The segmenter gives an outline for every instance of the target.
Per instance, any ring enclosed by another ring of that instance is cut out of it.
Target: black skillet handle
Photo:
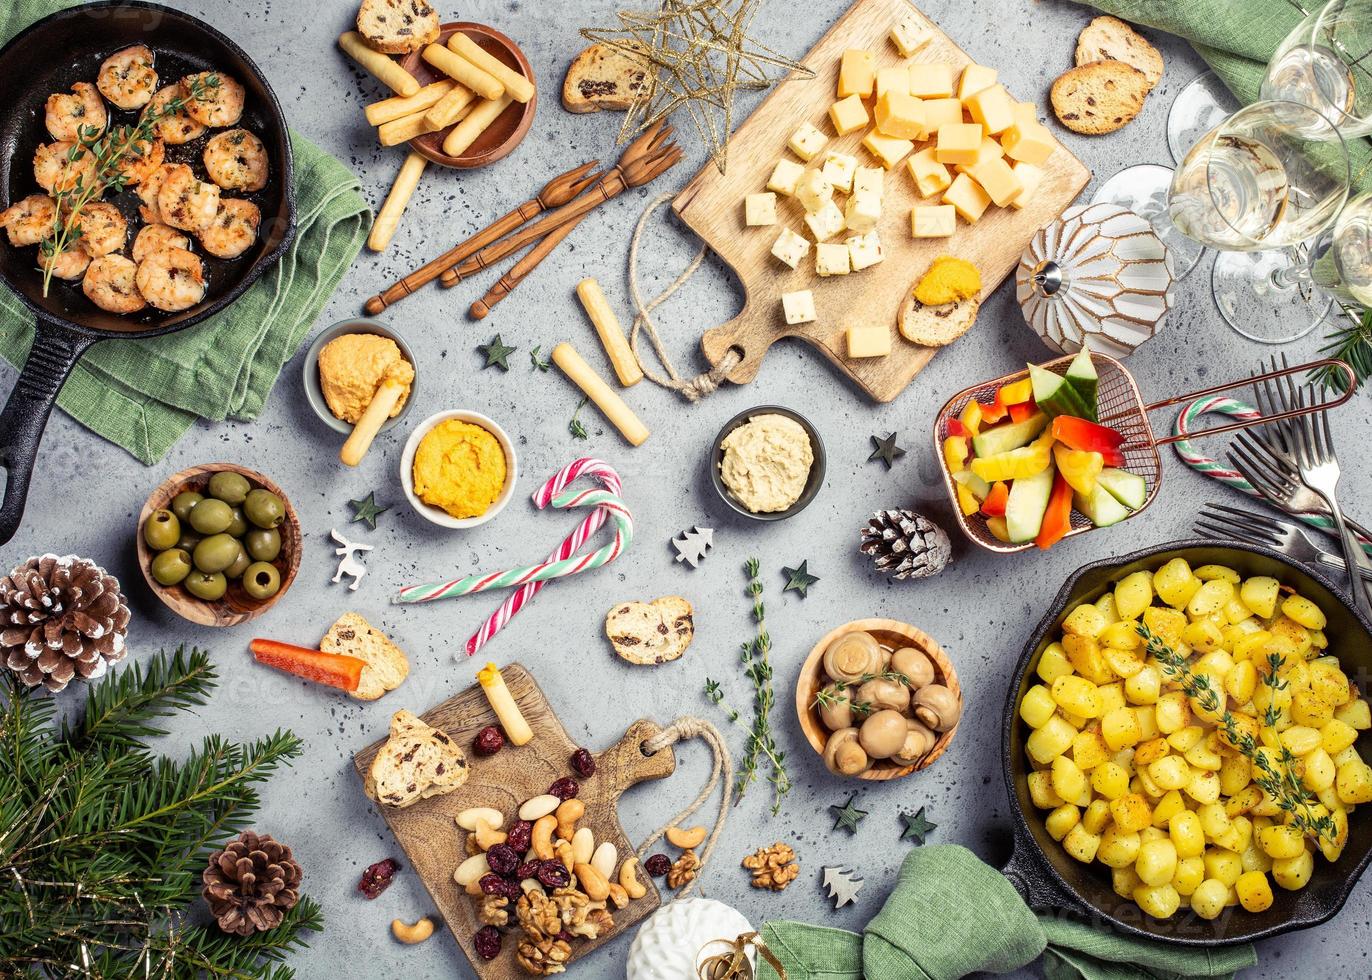
[[[1025,832],[1016,827],[1013,833],[1013,851],[1001,871],[1030,906],[1035,911],[1054,910],[1082,914],[1089,914],[1078,901],[1057,883],[1045,860],[1039,852],[1035,841]]]
[[[18,530],[23,516],[33,468],[42,436],[59,391],[82,353],[94,342],[94,338],[40,316],[32,349],[0,416],[0,465],[5,471],[6,478],[3,497],[0,501],[0,544],[8,542]]]

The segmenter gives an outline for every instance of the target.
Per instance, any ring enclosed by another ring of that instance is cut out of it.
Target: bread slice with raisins
[[[606,615],[605,630],[616,654],[631,663],[641,665],[660,664],[680,658],[694,637],[693,610],[690,602],[679,596],[665,596],[648,603],[633,601],[618,604]]]
[[[1099,135],[1114,132],[1133,120],[1141,110],[1150,87],[1147,76],[1136,68],[1121,61],[1108,60],[1091,63],[1071,69],[1056,79],[1050,90],[1050,98],[1055,114],[1065,127],[1075,132],[1088,135]]]
[[[573,61],[566,72],[562,93],[563,106],[570,112],[587,113],[603,110],[622,111],[628,109],[645,86],[651,87],[652,83],[646,63],[629,52],[607,44],[597,43],[585,49]],[[641,47],[637,42],[632,42],[635,47]]]
[[[1079,66],[1109,60],[1120,61],[1141,71],[1147,78],[1150,90],[1160,81],[1164,72],[1164,62],[1161,54],[1140,34],[1128,24],[1112,16],[1097,16],[1080,33],[1075,51],[1075,64]]]
[[[375,700],[399,686],[408,676],[409,664],[404,652],[385,635],[357,613],[347,612],[330,627],[320,644],[320,649],[325,652],[351,656],[366,662],[357,690],[350,692],[351,696],[363,700]]]
[[[910,342],[924,346],[938,347],[948,345],[968,331],[975,324],[981,301],[975,297],[937,305],[924,305],[911,295],[906,301],[900,313],[898,324],[901,335]]]
[[[399,55],[417,51],[438,39],[440,32],[440,21],[437,11],[425,0],[362,0],[356,22],[357,30],[369,46],[382,53]]]
[[[468,777],[468,764],[464,753],[445,732],[430,726],[407,710],[399,710],[392,716],[389,737],[372,761],[365,780],[365,791],[370,798],[384,805],[399,808],[407,807],[420,800],[449,793],[463,785]]]

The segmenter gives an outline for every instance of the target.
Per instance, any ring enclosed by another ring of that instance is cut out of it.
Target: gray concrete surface
[[[522,661],[536,673],[571,736],[598,750],[611,744],[635,718],[698,714],[724,726],[736,754],[744,740],[700,694],[706,675],[720,679],[736,704],[749,697],[735,651],[751,631],[740,566],[749,555],[761,558],[775,652],[777,739],[788,752],[795,786],[780,817],[769,816],[766,785],[755,787],[731,814],[726,837],[702,889],[759,922],[780,916],[855,928],[878,909],[908,845],[899,841],[898,811],[927,806],[937,842],[960,842],[987,856],[1001,853],[1010,826],[998,752],[1006,672],[1061,581],[1081,563],[1184,535],[1200,502],[1228,496],[1166,453],[1163,498],[1142,518],[1039,554],[1000,558],[956,539],[956,564],[923,584],[886,584],[856,551],[858,526],[874,508],[911,505],[953,529],[928,437],[931,414],[956,389],[1046,355],[1003,286],[987,305],[974,332],[935,360],[902,397],[887,406],[870,405],[803,346],[779,345],[752,386],[727,388],[694,408],[645,383],[628,394],[654,435],[633,450],[588,409],[589,441],[573,442],[565,428],[579,397],[559,375],[533,373],[527,352],[571,338],[599,367],[606,368],[571,291],[579,278],[595,274],[621,312],[627,309],[625,262],[631,225],[653,191],[643,190],[599,210],[484,324],[464,316],[481,286],[422,292],[386,316],[418,352],[421,387],[410,420],[456,406],[488,413],[517,437],[521,462],[519,496],[496,522],[465,534],[439,530],[408,510],[396,472],[407,425],[382,438],[356,472],[337,464],[338,437],[310,413],[292,360],[257,424],[197,426],[161,464],[148,469],[58,414],[48,428],[25,527],[4,551],[6,567],[35,551],[81,552],[107,563],[124,581],[135,607],[133,657],[186,642],[211,649],[224,677],[218,696],[200,712],[177,719],[177,734],[189,738],[209,729],[248,739],[287,725],[306,739],[306,756],[268,786],[258,826],[293,844],[328,918],[326,932],[293,961],[301,977],[471,975],[448,936],[408,949],[391,942],[386,924],[432,909],[421,883],[409,873],[373,904],[352,891],[362,867],[398,850],[351,769],[351,753],[383,733],[389,713],[402,706],[422,710],[470,684],[476,666],[451,657],[497,601],[479,597],[403,609],[387,602],[393,590],[432,571],[492,569],[539,556],[568,531],[567,520],[534,512],[525,497],[543,477],[579,453],[600,455],[620,468],[639,526],[634,548],[610,569],[552,586],[487,651],[498,662]],[[928,772],[886,785],[848,784],[829,775],[801,738],[790,707],[796,669],[816,639],[838,623],[875,614],[913,621],[941,641],[957,664],[969,709],[951,751]],[[267,471],[291,494],[306,531],[304,567],[288,598],[251,626],[217,632],[181,622],[147,594],[133,561],[134,518],[149,489],[181,467],[222,459]],[[361,255],[316,327],[359,313],[363,298],[486,222],[576,160],[612,156],[618,115],[571,116],[557,102],[564,67],[582,44],[574,28],[613,22],[614,0],[567,3],[478,0],[451,14],[495,25],[521,42],[536,70],[542,98],[533,132],[514,155],[486,171],[428,173],[388,253]],[[333,45],[355,10],[354,0],[171,0],[236,38],[268,73],[296,129],[348,162],[378,204],[401,161],[399,152],[378,150],[360,111],[379,91],[350,68]],[[805,513],[783,524],[748,524],[730,515],[707,488],[704,459],[715,429],[736,411],[776,401],[808,414],[821,429],[830,457],[825,489]],[[925,9],[976,58],[998,67],[1014,93],[1046,103],[1048,82],[1069,64],[1087,9],[1057,0],[926,0]],[[383,701],[364,705],[252,665],[246,642],[258,634],[311,644],[342,610],[357,609],[407,648],[414,668],[406,686]],[[1163,397],[1245,373],[1266,351],[1229,331],[1210,302],[1208,262],[1178,290],[1178,308],[1163,332],[1129,361],[1146,396]],[[601,633],[602,610],[619,598],[685,594],[697,607],[698,638],[686,658],[658,669],[632,668],[613,657]],[[1256,976],[1368,977],[1372,895],[1363,882],[1340,917],[1324,927],[1262,943]],[[1112,137],[1064,139],[1100,179],[1133,162],[1169,163],[1164,126],[1172,96],[1204,66],[1186,46],[1160,36],[1168,72],[1136,122]],[[679,363],[699,369],[695,338],[741,305],[726,269],[710,267],[660,314]],[[334,562],[328,530],[348,522],[347,500],[373,491],[390,509],[371,534],[370,573],[355,595],[329,584]],[[709,762],[699,745],[683,748],[677,777],[625,796],[620,813],[631,837],[639,840],[696,793]],[[757,34],[781,52],[801,56],[844,9],[844,0],[772,1],[756,19]],[[793,841],[803,862],[800,881],[779,896],[751,890],[737,860],[771,840]],[[1367,507],[1369,426],[1363,399],[1336,415],[1350,505]],[[646,255],[647,289],[671,281],[696,246],[665,220]],[[820,893],[820,866],[853,864],[868,880],[856,905],[836,913]],[[669,539],[694,523],[716,528],[715,548],[697,571],[673,563]],[[854,837],[831,832],[827,809],[856,788],[868,816]],[[909,453],[891,471],[866,462],[869,434],[896,430]],[[622,975],[628,935],[570,971],[581,978]],[[497,331],[517,349],[508,374],[482,369],[475,348]],[[820,580],[807,598],[782,593],[782,567],[807,559]],[[703,158],[698,151],[661,188],[683,184]],[[1313,353],[1314,337],[1291,350]]]

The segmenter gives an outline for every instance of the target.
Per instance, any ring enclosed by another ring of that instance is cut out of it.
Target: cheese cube
[[[745,195],[745,223],[749,226],[764,226],[773,225],[777,223],[776,194],[771,192],[762,192]]]
[[[802,165],[785,158],[778,161],[766,186],[768,190],[793,196],[798,182],[806,170]]]
[[[994,84],[998,74],[996,69],[973,63],[968,65],[964,69],[960,79],[957,94],[959,100],[965,100],[970,96]]]
[[[822,169],[823,176],[828,179],[834,189],[841,190],[845,193],[851,193],[854,176],[859,163],[855,157],[834,151],[830,151],[825,157]]]
[[[933,38],[933,29],[912,13],[904,13],[890,29],[890,39],[903,57],[909,57]]]
[[[978,220],[990,204],[990,199],[985,190],[968,175],[964,173],[958,175],[941,199],[944,204],[952,205],[960,216],[970,224]]]
[[[850,264],[849,251],[846,244],[821,243],[816,246],[816,274],[822,277],[848,274],[850,270]]]
[[[786,265],[793,269],[797,268],[799,262],[810,251],[810,243],[804,238],[789,228],[784,228],[771,248],[771,253]]]
[[[1012,165],[1011,169],[1020,180],[1022,185],[1022,190],[1011,202],[1011,206],[1016,209],[1020,209],[1029,203],[1044,178],[1044,172],[1037,166],[1022,162],[1017,162]]]
[[[864,358],[885,356],[891,352],[891,334],[889,325],[883,324],[849,326],[846,333],[847,347],[847,356],[851,358]]]
[[[874,112],[877,129],[884,135],[901,139],[920,140],[927,138],[925,118],[921,100],[906,94],[888,92],[877,100]]]
[[[1012,107],[1012,114],[1016,124],[1035,123],[1038,121],[1037,112],[1037,108],[1033,103],[1027,102],[1016,102]]]
[[[909,94],[909,76],[908,67],[904,65],[898,65],[877,69],[875,83],[875,93],[878,99],[889,92],[907,95]]]
[[[822,150],[828,139],[817,127],[807,122],[802,124],[792,135],[788,141],[787,146],[798,156],[803,160],[809,161]]]
[[[1041,123],[1014,123],[1002,134],[1001,144],[1007,156],[1014,160],[1036,165],[1044,163],[1053,152],[1054,146],[1050,133]]]
[[[811,322],[816,319],[816,315],[812,290],[801,290],[782,294],[781,299],[785,321],[789,325]]]
[[[819,169],[811,169],[804,173],[796,185],[794,195],[808,213],[819,211],[831,198],[834,187]]]
[[[845,229],[845,220],[843,212],[839,210],[836,204],[831,200],[826,202],[819,211],[806,215],[804,220],[817,242],[825,241]]]
[[[982,161],[969,167],[965,172],[977,182],[996,205],[1004,207],[1010,204],[1023,190],[1023,184],[1003,157],[996,156]]]
[[[909,90],[911,95],[921,98],[944,98],[954,95],[953,68],[949,64],[917,63],[909,66],[910,81]]]
[[[956,211],[952,205],[938,205],[936,206],[917,206],[912,209],[911,215],[912,235],[916,238],[935,238],[952,236],[956,227]]]
[[[880,134],[877,130],[873,129],[863,139],[862,146],[874,155],[882,164],[885,169],[889,170],[896,166],[903,158],[913,150],[913,144],[910,140],[894,138]]]
[[[1003,132],[1015,123],[1013,112],[1014,102],[1002,84],[995,84],[972,95],[964,100],[964,105],[974,121],[982,125],[987,135],[993,135]]]
[[[868,113],[859,96],[853,95],[834,103],[829,110],[829,116],[837,133],[841,136],[866,126],[869,121]]]
[[[860,271],[882,261],[884,257],[884,253],[876,231],[872,230],[862,235],[849,237],[845,242],[850,254],[850,263],[853,271]]]
[[[935,158],[935,147],[927,147],[914,154],[907,162],[907,167],[921,197],[931,197],[945,190],[952,182],[952,176],[946,167]]]
[[[837,98],[843,99],[853,95],[863,97],[872,96],[875,80],[875,58],[872,52],[860,49],[849,49],[844,51],[841,59],[837,90]]]
[[[964,123],[952,123],[943,125],[938,129],[935,156],[939,163],[970,163],[975,161],[982,141],[981,125]]]
[[[988,160],[1000,158],[1003,156],[1003,150],[998,141],[991,137],[983,137],[978,147],[975,158],[969,162],[956,164],[954,169],[960,172],[964,172]]]
[[[860,233],[869,231],[875,227],[881,215],[881,198],[867,191],[850,195],[845,208],[845,223],[847,228]]]
[[[885,172],[883,168],[858,166],[854,174],[852,189],[853,194],[871,193],[879,197],[883,194],[883,189]]]
[[[926,129],[929,134],[936,133],[940,126],[947,124],[964,122],[962,104],[957,98],[941,98],[922,101]]]

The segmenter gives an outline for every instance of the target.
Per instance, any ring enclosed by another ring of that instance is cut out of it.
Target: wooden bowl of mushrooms
[[[833,630],[818,642],[803,665],[796,687],[796,709],[802,730],[831,773],[871,780],[890,780],[928,767],[944,753],[954,736],[962,711],[961,691],[953,665],[939,645],[919,628],[893,620],[872,618],[854,621]]]

